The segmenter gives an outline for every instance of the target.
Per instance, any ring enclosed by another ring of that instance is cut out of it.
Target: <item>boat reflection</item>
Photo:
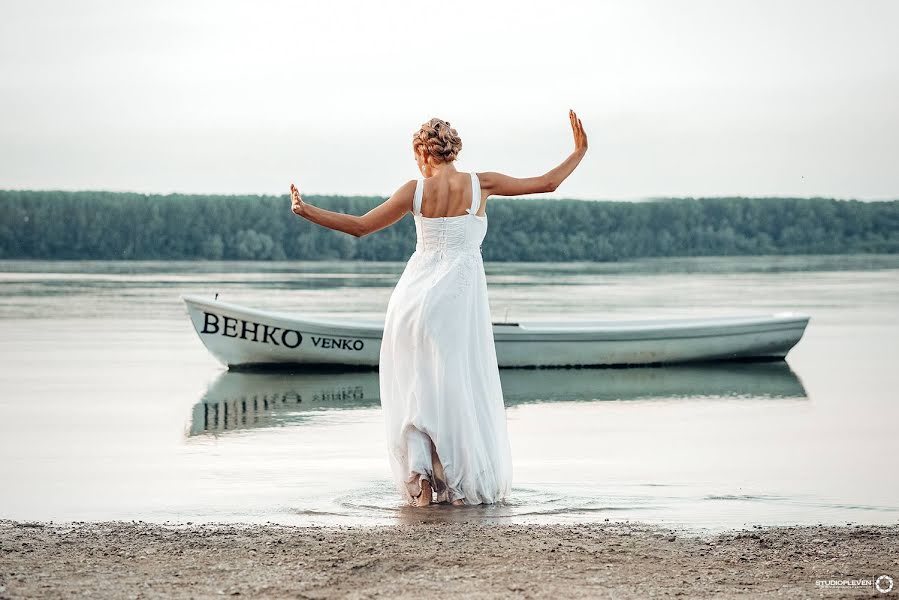
[[[677,365],[654,367],[558,369],[506,369],[500,371],[505,403],[509,406],[535,402],[559,401],[671,400],[703,397],[756,399],[763,398],[783,398],[806,399],[806,393],[802,383],[786,362],[777,362]],[[238,430],[300,424],[327,411],[380,407],[378,372],[374,371],[303,373],[239,372],[225,371],[212,382],[201,400],[194,407],[188,435],[220,434]]]

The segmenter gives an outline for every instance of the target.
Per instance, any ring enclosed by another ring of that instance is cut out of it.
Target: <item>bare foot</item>
[[[432,489],[429,481],[425,479],[420,479],[421,487],[421,493],[414,501],[414,505],[418,507],[427,506],[432,503]]]
[[[452,505],[457,506],[464,506],[464,501],[461,499],[455,499],[457,500],[453,500]]]

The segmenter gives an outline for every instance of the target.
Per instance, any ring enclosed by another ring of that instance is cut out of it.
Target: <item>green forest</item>
[[[485,261],[611,261],[641,257],[785,254],[892,253],[899,251],[899,201],[871,202],[817,198],[677,198],[635,202],[594,201],[496,197],[488,202],[489,227],[482,251]],[[361,238],[325,229],[292,214],[288,196],[147,195],[132,193],[43,191],[0,191],[0,259],[92,259],[325,260],[342,259],[398,261],[407,259],[415,247],[414,223],[410,214],[391,227]],[[336,211],[361,215],[385,199],[381,197],[307,196],[306,202]]]

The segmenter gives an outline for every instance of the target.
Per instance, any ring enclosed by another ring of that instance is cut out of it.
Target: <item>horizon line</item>
[[[567,197],[561,196],[548,196],[544,194],[530,194],[525,196],[506,196],[494,195],[489,197],[499,199],[510,199],[514,198],[528,200],[563,201],[561,200],[592,202],[650,202],[663,200],[736,199],[740,198],[751,199],[814,199],[844,201],[875,202],[899,202],[899,196],[878,198],[844,197],[819,195],[805,196],[772,194],[760,195],[723,194],[715,195],[656,195],[636,197],[602,198]],[[161,192],[150,192],[120,189],[86,188],[38,188],[14,187],[12,188],[0,188],[0,193],[9,192],[51,192],[132,194],[148,196],[170,196],[174,195],[191,196],[210,196],[233,197],[245,196],[254,197],[289,197],[289,191],[282,194],[260,193],[184,192],[177,191]],[[311,192],[304,192],[303,195],[310,197],[351,198],[387,198],[391,195],[375,194],[342,194]]]

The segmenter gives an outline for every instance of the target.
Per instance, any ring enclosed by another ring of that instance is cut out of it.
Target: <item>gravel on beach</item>
[[[460,598],[502,598],[791,597],[850,598],[899,596],[899,525],[768,527],[699,534],[639,523],[619,522],[567,525],[502,525],[473,522],[439,522],[424,520],[387,526],[308,526],[209,524],[152,524],[141,522],[40,523],[0,520],[0,599],[93,597],[106,598],[389,598],[419,595]],[[848,580],[869,580],[880,575],[892,576],[897,586],[886,595],[872,587],[848,587]],[[838,587],[822,588],[815,580],[843,581]]]

